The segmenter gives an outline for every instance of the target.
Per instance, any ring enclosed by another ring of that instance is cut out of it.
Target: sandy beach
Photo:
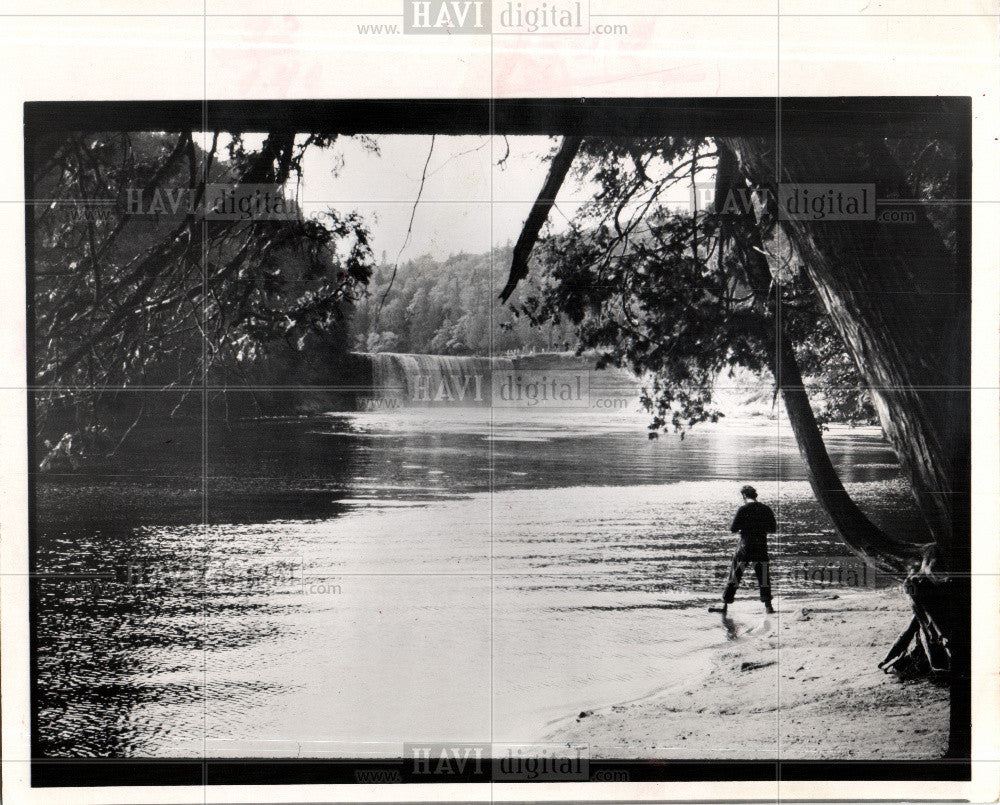
[[[729,623],[719,623],[721,615],[706,613],[706,628],[726,629],[731,638],[724,649],[705,650],[689,676],[634,700],[576,713],[552,724],[545,741],[590,745],[590,757],[734,758],[841,759],[912,759],[941,757],[948,743],[949,689],[925,680],[902,683],[876,666],[910,617],[907,599],[898,589],[841,592],[776,601],[777,615],[765,616],[758,601],[744,594],[730,609]]]

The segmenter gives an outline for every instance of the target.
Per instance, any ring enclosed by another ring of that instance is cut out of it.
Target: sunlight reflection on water
[[[438,412],[342,415],[254,423],[214,435],[204,499],[197,478],[179,486],[169,506],[155,502],[167,481],[144,482],[142,466],[132,475],[42,478],[39,483],[38,570],[56,576],[36,579],[40,738],[47,755],[191,755],[222,746],[257,755],[312,741],[334,754],[385,753],[378,741],[469,740],[536,740],[547,722],[581,705],[632,699],[686,672],[699,649],[725,642],[724,630],[704,627],[703,605],[718,595],[733,544],[728,528],[742,482],[752,482],[778,513],[783,532],[771,539],[774,564],[792,569],[806,559],[844,554],[811,494],[790,433],[773,423],[698,428],[685,439],[647,440],[642,416],[498,416],[480,408]],[[866,510],[898,528],[913,516],[891,452],[872,429],[828,433],[833,460]],[[778,576],[778,595],[809,591],[806,580]],[[748,582],[738,600],[752,606],[755,592]]]

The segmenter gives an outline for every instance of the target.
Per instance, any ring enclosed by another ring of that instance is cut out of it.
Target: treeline
[[[441,261],[425,256],[400,264],[394,274],[392,265],[382,264],[376,267],[369,282],[367,295],[356,304],[349,328],[353,350],[365,352],[394,352],[481,356],[511,352],[562,351],[576,349],[576,331],[569,323],[551,322],[536,326],[509,306],[499,303],[497,296],[506,279],[511,260],[511,247],[498,247],[492,255],[460,253]],[[532,282],[525,282],[511,301],[516,309],[526,295],[537,294],[540,279],[534,278]]]

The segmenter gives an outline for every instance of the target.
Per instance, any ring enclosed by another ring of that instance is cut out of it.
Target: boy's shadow
[[[722,622],[726,630],[728,640],[735,640],[739,638],[737,627],[735,621],[730,617],[723,613],[722,618]]]

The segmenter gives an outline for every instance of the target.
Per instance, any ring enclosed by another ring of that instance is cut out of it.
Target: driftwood
[[[913,617],[910,623],[896,640],[883,660],[879,663],[878,667],[887,673],[904,657],[913,639],[919,628],[920,624],[918,617]]]
[[[930,551],[919,570],[911,574],[903,585],[909,595],[914,615],[910,623],[897,639],[879,666],[885,673],[894,672],[904,679],[928,673],[945,674],[952,670],[952,653],[948,638],[950,614],[947,604],[949,597],[950,581],[935,576],[933,572],[934,556]]]

